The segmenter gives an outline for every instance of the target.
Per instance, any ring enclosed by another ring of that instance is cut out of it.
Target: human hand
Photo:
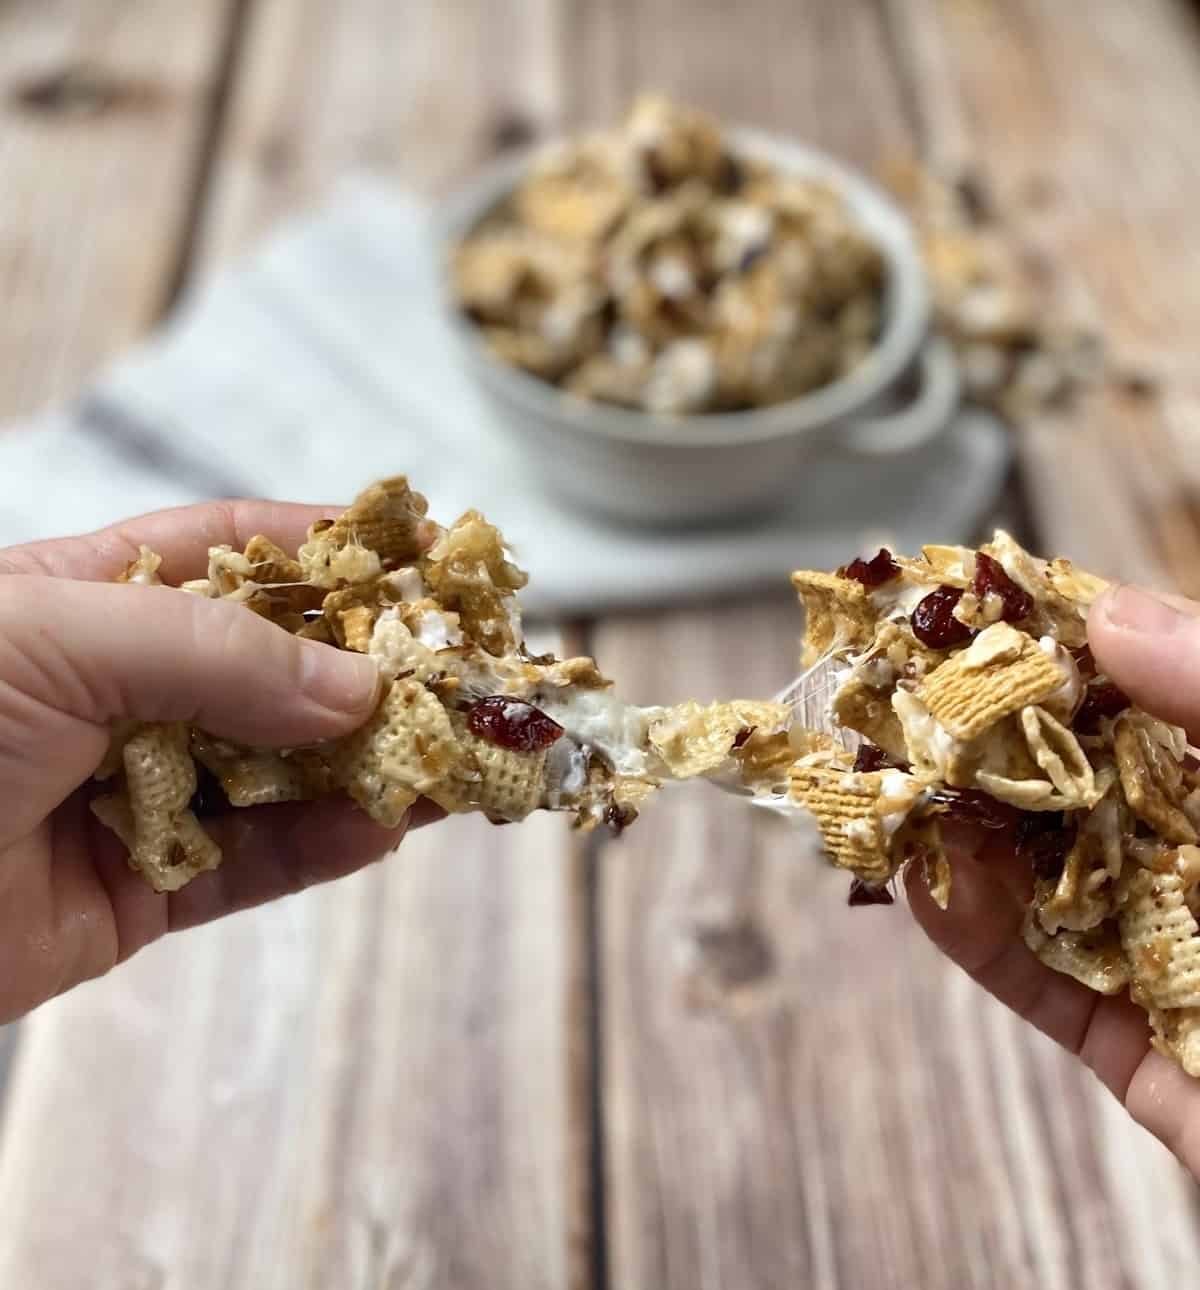
[[[171,583],[205,575],[208,547],[228,543],[240,550],[250,536],[262,532],[294,551],[323,510],[259,501],[199,505],[146,516],[91,535],[0,550],[0,974],[0,1021],[10,1020],[71,986],[105,972],[168,931],[191,926],[353,871],[397,846],[406,828],[383,830],[345,799],[251,807],[205,821],[226,856],[222,865],[173,894],[158,894],[127,865],[125,848],[89,811],[90,781],[108,746],[108,730],[113,720],[188,721],[218,736],[262,746],[302,745],[345,735],[368,718],[378,699],[379,675],[371,660],[296,638],[239,606],[166,588],[111,583],[146,544],[164,557],[161,574]],[[418,805],[409,823],[433,817]]]
[[[1133,1118],[1160,1138],[1193,1175],[1200,1180],[1200,1082],[1150,1047],[1150,1029],[1145,1013],[1126,996],[1103,996],[1042,964],[1021,938],[1023,911],[1032,891],[1028,865],[1017,860],[1008,837],[955,827],[946,837],[953,870],[952,898],[947,912],[937,909],[915,867],[908,871],[906,885],[913,914],[933,941],[992,994],[1079,1057],[1123,1103]],[[1159,599],[1128,586],[1107,591],[1094,605],[1089,620],[1089,643],[1098,667],[1141,708],[1186,730],[1194,743],[1200,736],[1200,605],[1178,598]]]

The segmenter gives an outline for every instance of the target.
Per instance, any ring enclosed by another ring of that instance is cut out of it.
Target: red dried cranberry
[[[1015,843],[1017,855],[1028,861],[1035,877],[1056,883],[1062,873],[1066,858],[1074,843],[1077,831],[1075,824],[1068,821],[1063,813],[1049,812],[1025,812],[1018,823]]]
[[[858,557],[838,570],[838,576],[855,580],[869,590],[877,587],[897,577],[900,572],[900,567],[886,548],[880,548],[877,554],[868,561]]]
[[[197,819],[212,818],[229,812],[232,808],[221,782],[207,767],[197,763],[196,770],[197,786],[188,806]]]
[[[886,886],[873,886],[855,877],[851,884],[846,902],[851,906],[884,905],[892,905],[895,898]]]
[[[733,750],[741,749],[755,732],[756,726],[744,726],[736,735],[731,746]]]
[[[853,767],[854,772],[871,772],[897,766],[881,748],[867,741],[863,741],[857,751]]]
[[[1111,682],[1100,682],[1090,686],[1086,689],[1082,703],[1075,717],[1073,728],[1078,733],[1093,734],[1098,732],[1101,719],[1115,717],[1131,705],[1131,701],[1127,695]]]
[[[1017,809],[997,800],[978,790],[970,789],[940,788],[931,792],[930,797],[943,808],[943,813],[946,817],[970,823],[986,829],[1002,829],[1010,827],[1018,820]]]
[[[953,611],[964,593],[960,590],[943,584],[923,598],[916,606],[911,617],[911,626],[914,634],[920,642],[933,649],[947,649],[970,640],[974,634],[972,629],[953,616]]]
[[[644,164],[646,176],[654,193],[661,194],[668,190],[672,185],[672,176],[656,152],[650,150],[644,154]]]
[[[1015,622],[1027,617],[1033,608],[1033,597],[1016,584],[1005,571],[1000,563],[981,551],[976,557],[976,567],[972,590],[981,602],[987,594],[993,594],[999,597],[1002,603],[1001,618],[1006,621]]]
[[[735,157],[727,153],[722,158],[716,181],[717,190],[725,195],[732,195],[738,193],[743,186],[745,179],[745,173],[742,166]]]
[[[619,836],[624,830],[636,817],[636,812],[627,807],[619,806],[615,803],[611,803],[606,810],[604,818],[613,833]]]
[[[563,734],[563,728],[544,713],[530,704],[503,696],[493,696],[482,699],[472,707],[467,717],[467,727],[474,735],[505,748],[523,752],[537,752],[549,747]]]
[[[1082,677],[1089,678],[1095,676],[1097,669],[1089,645],[1086,644],[1068,651],[1075,662]]]

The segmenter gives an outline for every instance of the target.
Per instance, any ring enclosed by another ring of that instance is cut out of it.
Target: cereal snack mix
[[[839,193],[826,182],[790,174],[733,151],[713,121],[695,112],[650,95],[637,100],[620,128],[581,137],[540,155],[512,195],[465,238],[454,257],[453,280],[460,307],[479,327],[493,355],[579,397],[662,414],[735,411],[779,403],[833,381],[857,367],[872,347],[880,326],[884,269],[879,251],[854,222]]]
[[[1041,561],[1001,532],[979,550],[930,546],[915,560],[880,551],[873,559],[857,559],[834,574],[800,572],[792,577],[807,610],[806,663],[833,666],[832,718],[845,737],[817,739],[789,770],[788,800],[816,815],[829,855],[857,877],[851,903],[862,903],[909,862],[921,865],[934,898],[944,906],[951,897],[950,872],[940,845],[939,822],[955,817],[1010,832],[1018,855],[1029,864],[1033,887],[1023,936],[1041,961],[1106,995],[1127,990],[1151,1017],[1157,1047],[1200,1076],[1200,766],[1190,754],[1184,732],[1140,711],[1097,669],[1085,639],[1087,609],[1106,584],[1063,560]]]
[[[749,702],[640,708],[620,702],[591,659],[531,655],[524,646],[515,593],[527,579],[508,558],[500,533],[473,510],[445,529],[426,518],[426,501],[400,477],[373,485],[340,519],[315,524],[297,554],[288,554],[264,537],[253,537],[243,552],[213,547],[206,578],[183,585],[186,593],[230,600],[295,634],[374,657],[386,684],[378,710],[359,731],[325,746],[280,751],[237,746],[181,724],[120,727],[97,777],[111,783],[111,791],[93,802],[94,812],[127,844],[131,864],[159,891],[176,890],[221,861],[221,851],[202,823],[201,777],[216,782],[232,808],[346,794],[382,826],[395,827],[418,797],[427,797],[449,812],[480,811],[496,822],[518,820],[538,809],[568,810],[584,828],[602,822],[620,828],[632,821],[641,802],[664,780],[706,774],[742,781],[747,773],[778,777],[776,759],[789,712],[782,704]],[[146,549],[120,579],[133,584],[158,584],[159,557]]]
[[[591,659],[529,654],[514,594],[526,583],[497,530],[473,510],[446,529],[426,518],[426,501],[397,477],[370,487],[338,520],[317,523],[295,556],[258,536],[241,552],[213,547],[207,577],[184,585],[182,593],[227,599],[292,633],[376,659],[385,685],[377,711],[356,733],[321,746],[280,750],[238,746],[181,723],[118,726],[97,777],[108,785],[92,810],[128,846],[130,863],[158,891],[175,891],[223,859],[204,821],[215,789],[231,809],[344,794],[383,826],[395,827],[420,796],[451,812],[478,811],[494,822],[519,820],[539,808],[569,812],[581,827],[629,825],[643,802],[666,781],[702,777],[779,810],[814,818],[830,860],[853,875],[850,904],[890,903],[889,883],[905,865],[916,864],[943,909],[953,895],[940,829],[948,818],[1006,832],[1033,885],[1022,934],[1040,961],[1103,994],[1128,993],[1149,1015],[1158,1047],[1200,1077],[1200,769],[1182,731],[1138,710],[1097,668],[1086,643],[1086,612],[1106,583],[1063,560],[1035,559],[1002,531],[980,549],[928,545],[918,559],[881,551],[830,573],[800,572],[792,576],[806,609],[804,662],[829,680],[824,714],[803,703],[751,701],[641,708],[620,701]],[[158,584],[160,559],[145,548],[120,579],[131,584]],[[801,705],[815,727],[799,725]]]

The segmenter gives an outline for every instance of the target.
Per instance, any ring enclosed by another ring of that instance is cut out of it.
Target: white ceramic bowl
[[[455,306],[448,276],[449,251],[512,190],[531,162],[530,152],[496,161],[442,210],[443,274],[454,329],[460,338],[468,368],[529,468],[559,498],[621,521],[660,526],[711,522],[756,512],[803,498],[806,465],[815,454],[848,453],[876,458],[910,453],[946,430],[958,406],[959,386],[955,359],[944,342],[929,336],[930,302],[925,271],[910,223],[891,200],[866,178],[827,155],[791,141],[749,130],[732,130],[727,134],[737,155],[760,158],[786,172],[825,179],[838,187],[857,223],[877,244],[886,263],[882,329],[874,350],[851,374],[792,401],[749,411],[668,417],[580,400],[494,357],[475,325]],[[897,406],[897,386],[916,368],[917,392],[905,406]]]

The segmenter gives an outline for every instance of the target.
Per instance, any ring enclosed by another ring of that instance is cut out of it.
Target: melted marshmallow
[[[577,744],[600,753],[619,775],[637,776],[653,773],[647,753],[649,723],[662,713],[662,708],[641,708],[624,703],[606,690],[587,690],[572,686],[556,691],[540,691],[532,699],[533,704],[563,728],[567,736]]]

